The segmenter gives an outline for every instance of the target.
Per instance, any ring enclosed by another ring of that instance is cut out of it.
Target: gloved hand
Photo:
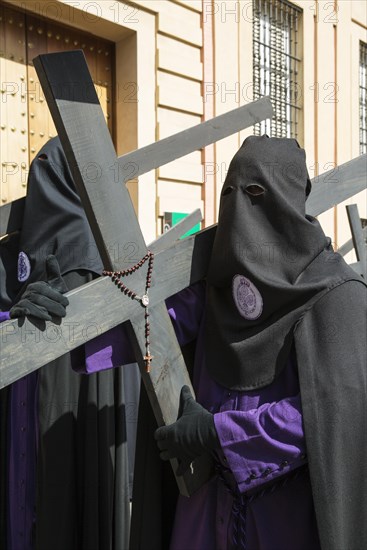
[[[42,281],[30,283],[18,302],[10,309],[10,318],[16,318],[28,315],[43,320],[52,320],[52,316],[59,317],[65,317],[66,313],[65,307],[70,303],[67,298],[61,294],[68,290],[62,278],[59,265],[55,256],[49,255],[46,259],[46,266],[47,282]]]
[[[213,415],[195,401],[188,386],[183,386],[181,390],[180,399],[180,407],[177,421],[171,425],[158,428],[155,432],[155,438],[160,451],[160,457],[164,460],[168,460],[172,458],[178,458],[180,462],[176,472],[177,475],[183,475],[188,469],[192,461],[197,457],[220,446],[219,440],[216,432]]]

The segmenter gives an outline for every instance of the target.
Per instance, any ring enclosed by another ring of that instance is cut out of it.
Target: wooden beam
[[[348,240],[348,241],[338,248],[337,252],[342,256],[344,257],[346,254],[352,250],[353,250],[354,246],[353,239]],[[366,243],[367,237],[367,227],[364,227],[362,231],[363,231],[363,236]]]
[[[0,389],[79,346],[84,345],[86,341],[100,335],[140,313],[141,307],[138,302],[130,300],[116,290],[108,277],[102,277],[66,294],[70,302],[67,316],[60,325],[48,321],[44,323],[32,324],[29,319],[7,321],[0,324],[1,357],[0,362]],[[153,276],[150,298],[152,308],[169,296],[204,278],[206,273],[215,232],[215,225],[194,235],[178,241],[171,247],[156,254],[154,272],[160,276]],[[141,277],[136,290],[141,291],[145,282]],[[24,360],[25,345],[27,350],[26,360]]]
[[[346,207],[347,213],[352,235],[352,238],[358,262],[359,262],[358,271],[366,280],[367,278],[367,262],[366,247],[366,243],[359,214],[357,204],[347,205]]]
[[[364,154],[329,171],[319,176],[315,177],[312,181],[313,189],[306,203],[306,212],[314,216],[317,216],[354,195],[366,189],[367,155]]]
[[[161,251],[170,246],[177,240],[182,237],[185,233],[191,229],[196,225],[202,221],[202,215],[200,209],[197,209],[188,215],[164,233],[149,245],[148,244],[148,248],[155,253]]]
[[[184,156],[251,126],[257,122],[273,116],[273,112],[270,100],[267,96],[249,104],[241,107],[207,121],[130,153],[122,156],[118,159],[120,171],[119,176],[123,181],[127,181]]]

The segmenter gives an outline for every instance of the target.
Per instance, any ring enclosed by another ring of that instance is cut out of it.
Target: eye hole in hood
[[[222,196],[225,196],[230,194],[234,189],[234,187],[230,185],[226,187],[222,192]]]
[[[265,192],[265,190],[261,185],[257,184],[251,184],[246,186],[245,191],[247,194],[253,197],[257,197],[263,195]]]

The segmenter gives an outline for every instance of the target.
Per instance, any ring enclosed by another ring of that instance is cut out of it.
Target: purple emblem
[[[21,251],[19,254],[18,259],[18,281],[21,282],[25,282],[29,277],[31,270],[30,261],[28,257],[25,253]]]
[[[233,297],[237,308],[242,317],[248,320],[255,320],[261,315],[263,308],[263,300],[261,294],[253,283],[245,277],[241,275],[237,275],[233,277],[232,289]]]

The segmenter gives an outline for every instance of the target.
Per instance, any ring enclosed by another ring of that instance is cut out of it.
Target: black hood
[[[17,274],[18,281],[14,288],[20,288],[19,294],[23,292],[24,286],[34,281],[45,279],[45,259],[50,254],[54,254],[58,261],[63,275],[70,271],[79,270],[86,270],[97,274],[101,274],[103,267],[93,236],[71,174],[60,140],[56,137],[50,140],[40,151],[30,167],[24,213],[19,242]],[[9,266],[5,270],[8,277],[11,272],[14,278],[14,266]],[[9,301],[8,296],[1,300],[3,304]],[[4,260],[7,251],[4,246]],[[13,294],[12,301],[18,299]],[[11,259],[14,263],[14,253]]]
[[[217,382],[231,389],[246,390],[262,387],[272,382],[285,365],[291,349],[294,326],[316,295],[355,275],[338,254],[333,253],[330,239],[325,236],[317,220],[305,214],[305,201],[311,187],[305,161],[305,153],[294,139],[259,137],[248,137],[231,162],[221,195],[218,225],[208,275],[208,302],[206,326],[207,346],[207,368]]]

